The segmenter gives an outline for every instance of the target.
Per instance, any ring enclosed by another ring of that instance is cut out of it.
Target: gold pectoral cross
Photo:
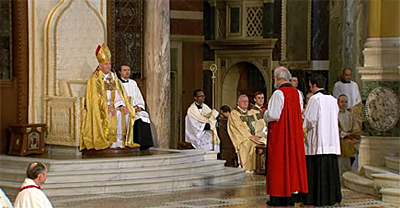
[[[255,119],[253,115],[242,115],[244,116],[240,116],[241,120],[246,123],[246,124],[249,128],[250,129],[250,133],[253,135],[255,135],[255,129],[253,125],[252,124],[253,121],[255,121]]]
[[[115,90],[116,88],[116,83],[114,79],[113,79],[111,75],[110,75],[106,78],[105,83],[105,85],[107,90]]]

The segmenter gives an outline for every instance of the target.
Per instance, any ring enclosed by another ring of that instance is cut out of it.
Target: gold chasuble
[[[356,105],[349,109],[349,111],[353,116],[359,127],[360,126],[361,128],[362,124],[362,110],[363,106],[361,101],[360,103],[356,104]]]
[[[234,145],[239,157],[242,167],[247,170],[255,170],[256,166],[256,160],[255,147],[259,144],[265,145],[266,141],[264,131],[265,123],[261,115],[255,111],[248,111],[244,112],[237,107],[231,112],[228,121],[228,133]],[[254,135],[261,137],[260,141],[257,141],[251,138]]]
[[[119,125],[122,131],[122,147],[138,147],[140,145],[133,142],[133,128],[135,116],[135,109],[131,106],[126,94],[118,80],[116,73],[112,69],[107,74],[107,79],[105,80],[103,71],[98,67],[88,80],[86,90],[82,124],[81,129],[80,150],[87,149],[94,149],[99,150],[108,148],[115,142],[117,142],[117,130]],[[99,46],[96,51],[96,56],[100,64],[107,62],[110,65],[111,56],[108,47],[103,44],[103,47]],[[129,111],[128,118],[119,107],[115,107],[117,111],[114,116],[111,116],[108,105],[114,106],[117,95],[119,100],[122,100]],[[117,115],[120,114],[121,116],[118,120]]]
[[[111,118],[108,110],[106,82],[103,79],[103,72],[97,69],[88,80],[87,85],[85,99],[84,118],[82,122],[81,131],[80,150],[87,149],[94,149],[98,150],[108,148],[112,143],[117,141],[116,135],[117,133],[117,115],[112,116]],[[141,146],[133,142],[133,127],[135,116],[135,109],[130,105],[126,105],[129,110],[128,128],[122,130],[125,136],[123,139],[123,146],[134,147]],[[115,84],[116,90],[119,94],[125,103],[130,103],[125,93],[122,89],[120,82],[116,79]],[[113,73],[115,78],[118,78],[114,71],[109,72]],[[120,119],[123,121],[126,119]]]
[[[358,152],[360,143],[361,135],[361,129],[356,118],[348,111],[344,109],[339,109],[338,119],[339,121],[339,130],[341,149],[341,157],[354,157],[357,152]],[[355,107],[358,105],[354,106]]]
[[[256,107],[253,107],[250,111],[250,112],[248,113],[253,114],[256,116],[259,127],[258,132],[256,132],[256,134],[257,136],[267,138],[267,125],[264,119],[259,119],[262,118],[263,118],[264,112],[265,111],[262,111]]]

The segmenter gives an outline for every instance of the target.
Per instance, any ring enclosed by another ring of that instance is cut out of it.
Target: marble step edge
[[[384,156],[385,159],[388,160],[395,162],[398,162],[400,165],[400,157],[398,156]]]
[[[400,197],[400,189],[398,188],[382,188],[380,191],[381,193],[393,195]]]
[[[346,172],[342,175],[343,181],[344,186],[354,191],[358,192],[372,195],[376,196],[380,196],[378,191],[375,187],[374,185],[374,181],[372,180],[357,174],[357,172],[353,171],[349,171],[347,172]]]
[[[139,167],[131,167],[115,169],[107,169],[109,168],[101,169],[92,169],[75,171],[77,169],[73,169],[65,171],[48,171],[48,177],[52,176],[75,175],[81,175],[94,174],[92,173],[98,174],[117,173],[138,172],[142,172],[159,170],[178,169],[183,169],[187,168],[200,167],[212,165],[224,165],[226,160],[211,160],[207,161],[202,161],[191,163],[180,164],[176,164],[160,166],[148,166],[137,168]],[[15,174],[16,171],[19,171],[19,173],[25,175],[27,170],[14,169],[10,168],[4,168],[0,167],[0,174],[4,173],[11,174]]]
[[[399,174],[389,173],[375,173],[377,174],[372,174],[372,175],[374,182],[374,186],[379,189],[382,188],[400,188],[400,176]]]
[[[224,171],[219,171],[208,174],[204,173],[200,174],[187,175],[186,177],[169,177],[165,180],[160,180],[156,178],[152,181],[153,180],[142,181],[135,183],[122,183],[97,187],[80,187],[82,186],[64,188],[58,189],[49,189],[48,192],[45,191],[48,196],[67,196],[84,194],[88,194],[119,193],[123,192],[140,191],[158,190],[162,189],[166,190],[178,188],[200,186],[205,186],[244,178],[245,172],[236,170],[234,171]]]
[[[144,183],[150,183],[154,181],[155,180],[157,181],[176,179],[174,180],[194,178],[195,177],[208,175],[209,176],[218,176],[225,173],[229,173],[242,172],[240,168],[234,168],[237,170],[233,170],[225,168],[223,169],[206,173],[185,174],[178,176],[180,177],[174,176],[169,176],[153,178],[136,180],[116,180],[102,181],[98,181],[93,185],[93,182],[88,182],[66,183],[62,183],[44,184],[43,187],[51,189],[52,188],[62,188],[88,186],[104,186],[121,185],[127,184]]]
[[[41,186],[45,189],[71,188],[72,187],[99,187],[113,185],[133,184],[140,183],[147,183],[155,181],[167,181],[173,179],[180,179],[189,178],[207,175],[210,176],[216,175],[217,176],[222,175],[225,173],[229,174],[236,173],[244,173],[246,170],[239,168],[234,168],[224,167],[223,169],[211,172],[206,173],[188,174],[180,175],[179,178],[175,176],[168,176],[153,178],[137,180],[109,180],[97,181],[96,183],[90,182],[63,183],[55,183],[49,184],[45,183],[45,184]],[[13,187],[20,187],[22,182],[0,181],[0,186]]]
[[[372,174],[379,173],[399,173],[391,169],[384,167],[376,166],[364,165],[363,168],[363,174],[366,178],[371,179],[373,179]]]
[[[48,165],[49,171],[66,171],[72,168],[70,167],[80,165],[79,169],[83,170],[109,168],[116,168],[139,167],[161,165],[181,164],[186,163],[191,163],[200,161],[204,161],[204,153],[180,154],[178,153],[173,155],[163,156],[153,155],[149,156],[129,157],[101,158],[86,159],[78,160],[80,159],[63,160],[47,159],[29,158],[25,158],[21,159],[17,157],[8,156],[4,157],[0,156],[2,167],[12,167],[16,169],[20,169],[25,170],[27,166],[30,162],[36,161],[40,161],[45,163]],[[12,163],[7,165],[7,162]]]
[[[92,182],[110,179],[138,179],[158,177],[169,176],[178,176],[184,174],[196,173],[200,173],[210,171],[214,171],[219,170],[224,168],[224,161],[207,161],[189,164],[178,165],[155,167],[148,167],[137,169],[130,168],[128,169],[120,169],[117,171],[110,170],[94,171],[80,171],[58,172],[54,173],[50,172],[48,173],[47,184],[63,182],[81,182],[90,181]],[[0,180],[9,181],[22,181],[25,177],[24,173],[17,175],[13,172],[9,170],[0,172]]]
[[[186,151],[182,150],[164,149],[159,149],[155,148],[156,150],[160,150],[172,152],[171,154],[159,154],[155,155],[135,156],[110,157],[92,158],[85,158],[65,159],[59,158],[61,159],[54,159],[44,158],[25,156],[20,156],[0,155],[0,161],[12,160],[18,162],[31,162],[37,160],[39,160],[45,163],[65,164],[74,163],[78,160],[82,161],[84,163],[100,162],[109,161],[125,161],[134,160],[138,161],[145,160],[145,161],[150,160],[166,158],[166,157],[171,158],[183,157],[194,156],[204,156],[207,151],[198,150]]]
[[[49,196],[64,196],[88,194],[116,193],[121,192],[166,189],[182,187],[199,186],[212,184],[216,184],[222,182],[236,180],[244,178],[245,174],[245,170],[238,168],[225,169],[209,173],[193,174],[177,177],[162,177],[145,180],[134,181],[132,180],[128,180],[98,183],[92,183],[88,182],[84,183],[58,184],[45,184],[42,186],[45,193]],[[0,186],[4,187],[4,190],[12,190],[16,193],[6,193],[9,194],[16,194],[20,188],[21,183],[0,181]]]
[[[400,179],[400,175],[399,174],[391,173],[375,173],[377,174],[372,174],[373,178],[376,179],[384,179],[394,181],[398,181],[399,183]]]
[[[396,156],[384,156],[385,162],[385,166],[390,169],[397,171],[399,171],[400,169],[400,157]]]
[[[400,205],[400,189],[398,188],[382,188],[380,191],[380,192],[382,195],[382,201],[386,202],[395,203],[399,205]]]

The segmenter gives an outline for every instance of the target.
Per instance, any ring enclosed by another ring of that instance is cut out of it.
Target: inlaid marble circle
[[[397,123],[399,119],[400,115],[400,104],[399,99],[395,92],[391,89],[386,87],[377,87],[371,91],[367,99],[366,104],[366,116],[368,121],[375,130],[382,131],[387,131],[393,128]]]

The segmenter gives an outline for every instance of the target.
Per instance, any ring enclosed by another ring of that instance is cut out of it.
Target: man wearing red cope
[[[307,173],[303,137],[301,109],[302,109],[302,104],[300,92],[290,84],[291,75],[288,69],[284,67],[279,67],[274,70],[274,78],[276,90],[271,97],[268,104],[268,110],[264,113],[264,118],[268,125],[266,177],[266,191],[270,198],[267,204],[271,206],[282,206],[293,205],[300,200],[297,193],[308,193]]]

